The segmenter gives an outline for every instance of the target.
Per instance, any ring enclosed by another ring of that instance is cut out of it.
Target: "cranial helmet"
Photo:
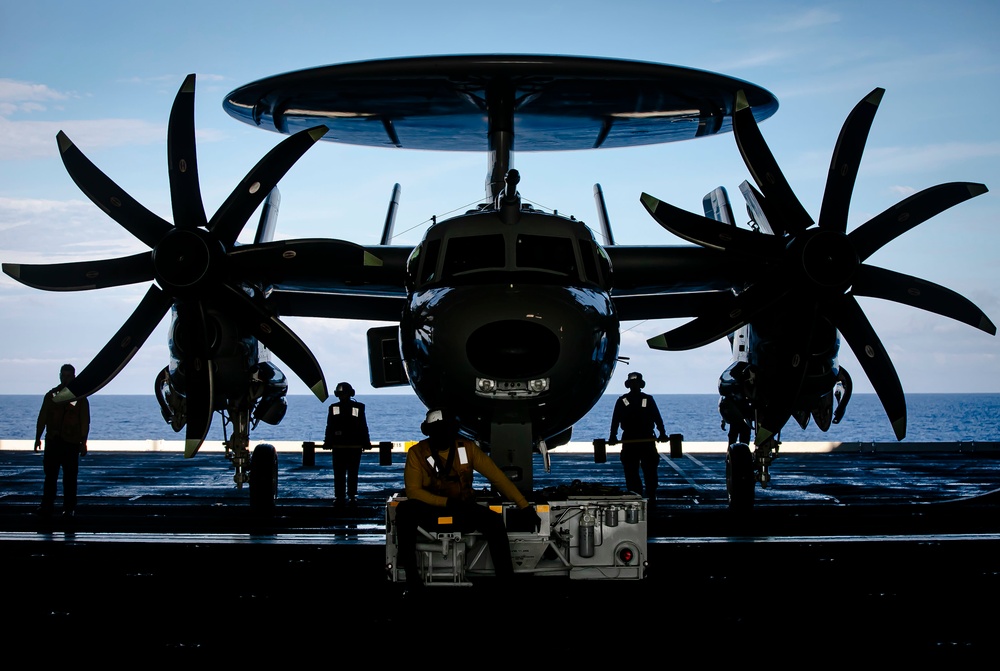
[[[341,382],[337,384],[334,393],[335,396],[342,399],[346,398],[350,398],[355,395],[355,391],[349,383],[345,382]]]
[[[636,372],[633,372],[628,374],[627,378],[624,384],[628,389],[640,389],[644,388],[645,384],[640,373]]]
[[[432,409],[427,412],[425,420],[421,425],[421,432],[426,436],[430,436],[450,430],[454,423],[454,419],[444,411],[440,409]]]

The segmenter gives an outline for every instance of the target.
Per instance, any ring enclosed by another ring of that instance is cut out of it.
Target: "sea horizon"
[[[1000,442],[1000,393],[907,394],[907,434],[902,442]],[[96,440],[183,440],[183,430],[177,434],[163,419],[155,396],[138,394],[107,395],[98,393],[90,397],[92,419],[90,438]],[[842,422],[823,433],[811,421],[804,430],[792,419],[781,431],[781,441],[898,442],[876,394],[854,394]],[[680,433],[686,441],[710,442],[726,440],[718,410],[718,394],[653,394],[669,433]],[[355,397],[365,405],[373,442],[420,440],[419,426],[427,410],[413,394],[369,394]],[[251,440],[294,441],[323,441],[327,408],[336,398],[321,402],[311,395],[288,395],[286,415],[278,425],[259,424],[251,430]],[[0,440],[33,440],[41,395],[0,395]],[[618,394],[606,394],[573,428],[572,442],[586,442],[608,437],[612,410]],[[216,412],[206,441],[224,440],[226,428]]]

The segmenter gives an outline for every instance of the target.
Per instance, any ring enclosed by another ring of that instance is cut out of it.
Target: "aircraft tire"
[[[748,445],[744,443],[734,443],[728,447],[726,462],[726,485],[730,510],[746,510],[753,507],[755,493],[754,460]]]
[[[276,449],[272,444],[260,443],[254,449],[251,456],[249,478],[249,495],[251,508],[254,513],[262,515],[269,515],[273,513],[277,494],[278,476],[278,465]]]

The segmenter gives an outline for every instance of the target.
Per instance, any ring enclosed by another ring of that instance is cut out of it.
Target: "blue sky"
[[[211,215],[248,170],[283,137],[238,123],[221,109],[224,94],[245,83],[280,73],[329,64],[375,58],[464,53],[534,53],[627,58],[700,68],[751,81],[775,93],[781,107],[760,129],[801,202],[816,217],[831,156],[841,125],[853,106],[876,86],[886,88],[862,161],[850,213],[849,230],[920,189],[950,181],[984,182],[993,191],[955,207],[897,239],[869,259],[870,263],[942,284],[974,300],[996,322],[1000,321],[1000,128],[995,118],[1000,107],[1000,4],[993,2],[925,2],[637,1],[379,2],[69,2],[0,0],[0,261],[22,263],[61,262],[129,255],[148,249],[92,205],[69,178],[58,156],[55,134],[62,129],[99,168],[148,208],[170,221],[165,142],[170,104],[186,74],[195,72],[199,169],[206,208]],[[319,143],[282,179],[279,237],[329,237],[376,245],[393,183],[403,185],[395,244],[416,244],[430,219],[483,200],[487,158],[483,154],[395,150]],[[657,226],[638,202],[642,192],[698,213],[703,194],[722,184],[736,197],[739,183],[750,178],[731,134],[692,141],[632,149],[515,154],[524,198],[596,225],[593,184],[602,184],[618,244],[685,244]],[[57,382],[59,364],[86,365],[134,309],[148,284],[71,294],[34,291],[0,274],[0,394],[41,393]],[[865,298],[861,303],[889,351],[906,392],[1000,392],[1000,340],[933,314]],[[724,340],[685,354],[654,352],[644,342],[680,322],[624,323],[622,351],[633,363],[619,366],[608,392],[619,393],[628,370],[642,371],[652,393],[713,393],[731,355]],[[288,319],[322,364],[329,386],[348,379],[362,395],[370,393],[363,321]],[[167,364],[165,319],[132,361],[101,393],[151,393],[155,373]],[[840,360],[853,374],[857,393],[872,389],[846,345]],[[291,393],[308,393],[301,381],[291,378]]]

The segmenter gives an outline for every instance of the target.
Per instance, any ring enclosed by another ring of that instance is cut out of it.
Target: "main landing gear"
[[[726,483],[729,506],[731,510],[748,510],[753,507],[755,495],[755,483],[759,482],[762,488],[766,488],[770,481],[769,466],[777,454],[780,443],[775,437],[771,437],[753,449],[745,443],[734,443],[727,448],[726,469]]]
[[[250,489],[249,494],[251,508],[254,513],[260,515],[270,515],[274,512],[278,483],[278,461],[275,446],[265,443],[256,446],[253,451],[250,462],[249,485]]]
[[[231,424],[232,435],[226,437],[224,442],[226,457],[231,463],[234,470],[234,482],[239,490],[246,483],[249,487],[249,501],[252,512],[257,515],[268,516],[273,514],[278,490],[278,461],[276,447],[267,443],[261,443],[254,447],[252,454],[249,448],[249,431],[250,409],[233,403],[229,409],[227,424]]]

